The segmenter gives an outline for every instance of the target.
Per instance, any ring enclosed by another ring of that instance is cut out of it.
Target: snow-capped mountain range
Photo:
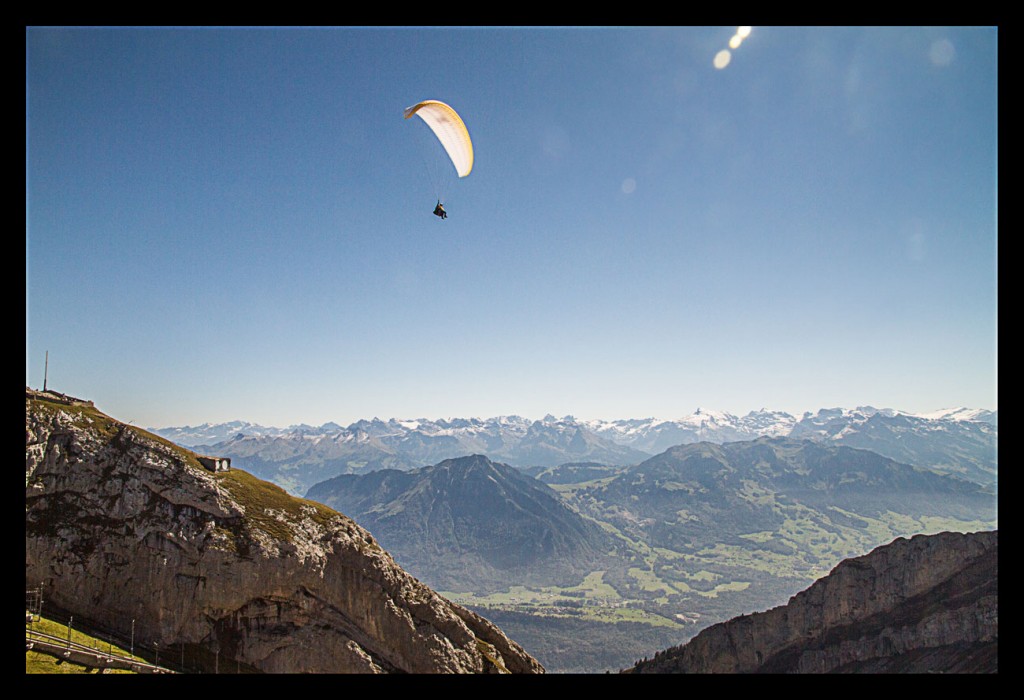
[[[238,466],[301,495],[316,482],[343,473],[363,473],[384,467],[411,469],[470,454],[481,454],[516,467],[551,466],[573,462],[591,462],[609,465],[631,465],[678,445],[704,441],[720,444],[773,436],[828,441],[873,451],[900,462],[959,476],[994,487],[997,482],[997,412],[960,408],[918,414],[866,406],[852,409],[834,408],[808,412],[798,419],[788,413],[761,409],[740,417],[725,412],[700,409],[680,419],[577,420],[571,416],[533,420],[514,415],[489,418],[359,420],[345,427],[332,422],[317,426],[301,424],[284,428],[268,427],[241,421],[150,430],[183,446],[231,457]]]
[[[997,412],[983,409],[954,408],[916,414],[890,409],[878,409],[868,406],[851,409],[834,408],[804,413],[800,420],[788,413],[763,409],[739,417],[726,412],[698,408],[693,414],[676,419],[647,418],[608,420],[578,420],[569,415],[559,419],[550,414],[537,421],[514,415],[487,418],[411,419],[359,420],[345,427],[331,421],[318,426],[298,424],[283,428],[265,426],[244,421],[178,427],[148,428],[153,432],[186,447],[216,444],[239,435],[261,437],[302,437],[313,438],[349,433],[356,440],[361,436],[384,437],[416,432],[431,436],[479,436],[505,434],[522,438],[534,423],[555,426],[580,426],[600,437],[653,454],[675,445],[701,441],[720,443],[769,436],[789,436],[794,432],[827,434],[836,432],[828,428],[839,423],[857,426],[875,415],[935,421],[935,427],[940,427],[951,421],[997,425]]]

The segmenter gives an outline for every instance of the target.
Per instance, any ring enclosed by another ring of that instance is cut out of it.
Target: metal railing
[[[221,674],[259,673],[259,670],[235,658],[222,656],[218,651],[208,649],[199,644],[184,644],[160,645],[151,641],[143,641],[136,638],[134,620],[130,636],[91,620],[77,622],[64,610],[54,606],[44,599],[39,589],[26,590],[26,605],[28,616],[26,631],[26,643],[28,649],[64,658],[75,663],[95,668],[128,668],[139,673],[192,674]],[[60,625],[66,619],[67,637],[44,633],[33,628],[33,621],[44,617]],[[88,646],[71,640],[72,628],[109,647],[105,651],[100,645]]]
[[[176,673],[175,671],[143,661],[137,658],[116,653],[111,650],[106,652],[71,640],[35,630],[26,629],[26,650],[42,653],[73,663],[91,668],[131,670],[137,673],[160,674]]]

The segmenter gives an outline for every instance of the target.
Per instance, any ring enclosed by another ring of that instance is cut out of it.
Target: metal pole
[[[135,624],[135,620],[133,617],[131,625],[131,641],[130,654],[134,659],[134,636]]]
[[[46,355],[44,369],[44,380],[43,391],[45,392],[47,389],[48,362],[48,351],[46,351]]]

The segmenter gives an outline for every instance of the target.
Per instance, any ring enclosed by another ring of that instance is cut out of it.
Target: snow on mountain
[[[504,436],[523,438],[534,424],[569,430],[578,426],[618,444],[654,454],[675,445],[701,441],[720,443],[769,436],[837,437],[876,415],[892,418],[902,416],[940,423],[946,421],[996,423],[997,412],[982,409],[952,408],[916,414],[890,409],[862,406],[851,409],[827,408],[805,413],[799,420],[788,413],[761,409],[739,417],[724,411],[699,408],[692,414],[672,419],[650,417],[613,420],[579,420],[570,415],[558,419],[549,413],[537,422],[514,414],[490,418],[406,419],[362,419],[344,427],[331,421],[318,427],[300,423],[286,428],[270,427],[243,421],[180,427],[148,428],[153,432],[186,447],[215,444],[239,435],[265,437],[297,437],[365,440],[369,438],[403,438],[415,433],[421,436],[492,439]]]
[[[230,439],[237,435],[266,436],[282,435],[288,433],[287,429],[267,427],[244,421],[230,421],[232,422],[214,424],[204,423],[197,426],[189,426],[158,428],[147,428],[151,432],[157,434],[185,447],[193,447],[201,445],[210,445]]]
[[[239,435],[247,437],[289,437],[315,440],[322,437],[336,435],[347,430],[336,423],[329,422],[317,427],[306,424],[294,424],[285,428],[265,426],[245,421],[232,421],[218,424],[205,423],[195,426],[189,426],[158,428],[146,428],[151,432],[166,438],[177,444],[190,448],[206,445],[211,445],[232,439]]]
[[[298,471],[319,463],[339,474],[385,467],[410,468],[477,453],[514,466],[554,466],[567,462],[590,461],[605,464],[630,465],[679,445],[701,442],[721,444],[767,437],[784,437],[829,441],[876,452],[896,460],[962,476],[983,484],[997,483],[997,414],[993,411],[958,408],[919,414],[861,406],[854,408],[824,408],[797,419],[788,413],[763,409],[741,416],[703,408],[676,419],[649,418],[612,420],[579,420],[570,415],[559,418],[549,414],[537,421],[514,415],[484,419],[476,418],[359,420],[344,428],[336,423],[272,428],[242,421],[150,430],[186,447],[213,449],[255,469],[266,470],[262,478],[292,479],[286,488],[297,489],[304,484]]]
[[[916,417],[932,420],[948,420],[977,422],[996,423],[997,412],[984,409],[973,409],[960,407],[958,408],[948,408],[926,413],[915,414]]]
[[[852,409],[835,408],[821,409],[817,413],[806,412],[790,433],[795,437],[809,437],[815,435],[835,438],[840,434],[865,424],[875,418],[910,421],[922,429],[947,429],[951,427],[950,423],[982,423],[994,426],[996,422],[996,412],[980,409],[956,408],[916,414],[892,409],[879,409],[869,406],[863,406]]]
[[[698,408],[694,413],[677,419],[664,419],[658,418],[585,421],[584,425],[595,434],[655,455],[675,445],[704,441],[719,443],[753,439],[763,436],[787,436],[797,420],[787,413],[763,410],[753,411],[740,418],[727,412]]]

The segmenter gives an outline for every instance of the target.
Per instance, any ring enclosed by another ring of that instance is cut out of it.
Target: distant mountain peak
[[[581,577],[599,567],[597,563],[613,546],[612,539],[603,530],[568,507],[553,489],[519,470],[480,454],[471,454],[405,472],[386,470],[359,475],[342,475],[314,485],[305,496],[345,513],[369,529],[387,550],[420,578],[448,591],[452,585],[474,585],[493,590],[504,589],[513,571],[519,580],[551,585],[570,571]]]
[[[468,471],[477,468],[493,468],[495,463],[483,454],[473,454],[464,456],[446,459],[435,465],[434,469],[451,469],[457,471]]]
[[[959,474],[982,483],[994,483],[996,471],[995,440],[997,413],[957,408],[916,415],[907,412],[862,405],[852,409],[833,407],[805,413],[798,419],[786,412],[763,409],[739,416],[701,406],[693,413],[676,419],[654,418],[610,420],[580,420],[568,415],[556,419],[550,412],[538,421],[511,414],[487,419],[475,418],[359,420],[342,429],[335,422],[294,430],[268,428],[239,421],[219,426],[210,425],[188,432],[178,428],[151,431],[186,447],[205,446],[203,450],[227,443],[222,451],[299,495],[318,481],[338,473],[358,473],[384,467],[408,469],[456,456],[479,454],[518,467],[551,467],[568,462],[593,461],[609,465],[630,465],[677,445],[698,442],[723,443],[750,440],[763,436],[785,436],[839,442],[873,450],[900,461]],[[921,452],[922,442],[912,436],[947,439],[950,449],[943,451],[945,462],[936,463],[934,453]]]

